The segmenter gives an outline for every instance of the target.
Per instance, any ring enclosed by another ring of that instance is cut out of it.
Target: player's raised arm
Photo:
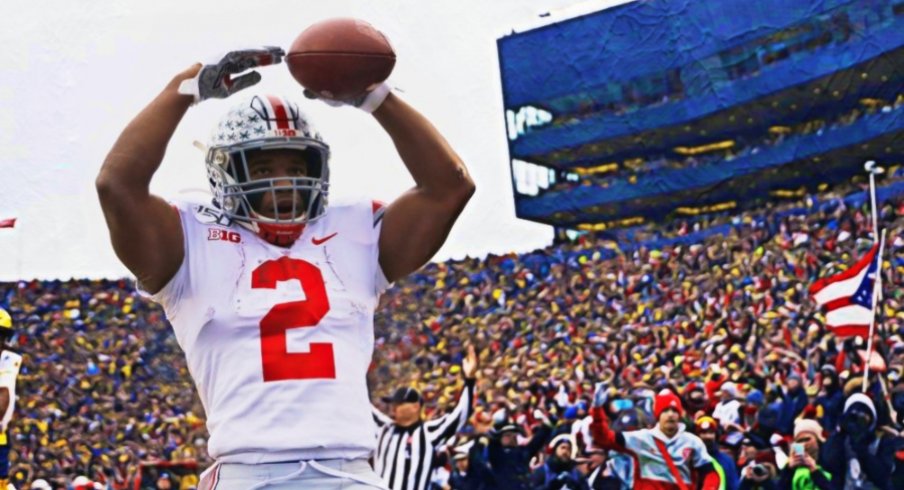
[[[231,74],[240,73],[255,66],[277,63],[281,60],[282,51],[276,47],[229,52],[219,63],[208,65],[195,64],[172,79],[158,96],[133,119],[123,131],[106,157],[96,181],[97,190],[116,254],[147,291],[158,292],[177,271],[184,257],[182,230],[178,214],[162,199],[149,192],[150,180],[162,161],[169,141],[180,121],[192,103],[209,98],[222,98],[258,82],[261,76],[254,72],[232,79]]]
[[[401,158],[415,181],[415,186],[389,205],[384,215],[379,244],[381,267],[389,280],[394,281],[416,270],[432,258],[445,241],[454,223],[475,190],[475,185],[461,159],[437,130],[425,117],[392,93],[373,114],[392,139]]]
[[[149,292],[155,292],[161,289],[177,270],[183,259],[183,239],[179,216],[165,201],[149,192],[150,181],[162,161],[169,140],[183,116],[192,103],[192,98],[178,93],[178,86],[182,81],[196,76],[202,65],[197,64],[176,76],[153,101],[136,116],[123,131],[108,154],[96,180],[96,186],[115,252],[123,263]]]
[[[415,181],[415,186],[391,203],[383,215],[379,241],[379,263],[387,279],[392,282],[408,275],[427,263],[444,243],[455,221],[475,191],[475,185],[461,159],[439,132],[424,116],[392,93],[385,83],[370,92],[352,100],[338,101],[324,98],[309,90],[304,91],[307,97],[320,99],[331,105],[351,105],[371,113],[390,136],[404,164]]]
[[[385,36],[365,23],[354,21],[354,28],[348,28],[348,20],[338,19],[323,23],[302,33],[289,49],[288,64],[293,75],[305,89],[305,95],[310,98],[318,98],[331,105],[351,105],[372,114],[391,138],[401,158],[415,182],[415,186],[390,204],[383,215],[379,241],[379,263],[388,280],[395,281],[418,269],[433,257],[445,241],[454,223],[475,190],[475,185],[460,158],[430,121],[391,92],[385,81],[395,65],[395,53]]]
[[[475,185],[461,159],[439,132],[423,115],[393,94],[385,83],[358,98],[345,101],[329,100],[306,89],[305,95],[310,98],[318,98],[331,105],[351,105],[372,113],[393,141],[400,156],[415,181],[415,186],[390,204],[383,215],[379,241],[379,263],[390,283],[409,274],[427,263],[444,243],[455,221],[475,191]]]

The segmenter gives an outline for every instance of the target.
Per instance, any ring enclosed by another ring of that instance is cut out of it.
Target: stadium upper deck
[[[904,79],[904,1],[895,0],[805,2],[772,0],[754,3],[732,0],[714,3],[679,0],[656,0],[629,4],[499,39],[499,48],[516,205],[519,216],[564,227],[602,227],[659,218],[681,209],[718,208],[770,196],[784,189],[839,183],[859,172],[864,158],[879,158],[893,164],[902,155],[904,120],[895,108],[902,104],[900,90]],[[824,125],[860,108],[856,124],[837,124],[813,134],[800,134],[794,127]],[[679,161],[668,174],[646,172],[663,160]],[[593,177],[618,171],[628,175],[602,186]],[[679,160],[707,158],[708,165],[682,165]],[[757,143],[772,138],[767,156],[760,154]],[[692,172],[678,172],[674,167],[694,167]],[[832,129],[832,138],[822,138],[824,130]]]

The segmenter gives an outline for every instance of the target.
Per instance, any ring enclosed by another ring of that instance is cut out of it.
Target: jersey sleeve
[[[606,413],[602,407],[594,407],[591,409],[592,421],[589,427],[592,442],[596,447],[618,451],[624,451],[626,448],[626,438],[632,435],[630,432],[624,432],[612,430],[610,426],[610,422]]]
[[[465,383],[457,403],[453,411],[434,420],[429,421],[425,424],[430,438],[434,445],[439,445],[446,442],[459,431],[464,428],[473,412],[473,405],[475,384],[475,380],[466,378]]]
[[[136,279],[136,288],[141,296],[148,298],[161,305],[169,318],[175,318],[179,313],[179,307],[183,300],[188,294],[191,284],[190,269],[191,247],[190,232],[189,228],[192,218],[188,206],[183,204],[174,204],[173,209],[178,213],[182,227],[184,256],[179,268],[167,284],[157,293],[151,294]]]
[[[393,423],[392,419],[381,411],[375,406],[371,405],[372,416],[378,428],[381,428],[385,426]]]

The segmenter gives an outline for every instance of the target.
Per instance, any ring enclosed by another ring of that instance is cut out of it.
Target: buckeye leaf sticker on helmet
[[[231,219],[276,245],[289,245],[300,235],[305,225],[323,216],[327,207],[329,180],[329,147],[295,103],[281,97],[268,95],[252,97],[235,106],[220,120],[209,139],[206,161],[209,182],[216,206]],[[254,178],[249,163],[249,157],[253,154],[273,150],[288,150],[299,153],[307,167],[306,175]],[[289,209],[277,208],[288,202]],[[268,192],[270,199],[263,198]]]

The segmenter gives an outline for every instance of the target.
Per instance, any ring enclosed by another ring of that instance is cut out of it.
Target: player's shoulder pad
[[[357,215],[368,216],[372,218],[377,216],[381,216],[387,205],[380,201],[358,198],[360,199],[342,199],[335,202],[331,200],[328,208],[328,212],[334,211],[338,214],[353,213]]]

